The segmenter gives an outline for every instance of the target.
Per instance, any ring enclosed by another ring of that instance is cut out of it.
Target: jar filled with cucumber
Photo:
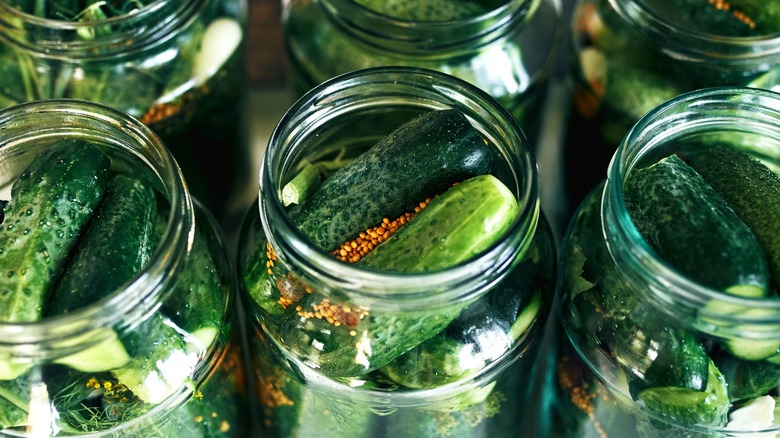
[[[683,94],[647,114],[628,133],[617,152],[605,182],[587,196],[572,219],[561,250],[561,320],[564,328],[554,382],[557,395],[552,421],[554,436],[703,437],[774,436],[780,429],[780,200],[780,96],[772,91],[742,88],[711,88]]]
[[[85,101],[51,100],[21,104],[0,110],[0,211],[0,436],[99,436],[192,437],[245,436],[247,432],[241,354],[233,326],[235,274],[220,232],[212,216],[190,196],[172,155],[145,125],[106,106]]]
[[[293,0],[283,2],[283,32],[286,55],[294,87],[302,93],[336,75],[364,68],[384,66],[415,66],[439,71],[461,78],[486,91],[508,108],[518,120],[533,144],[547,85],[557,53],[563,30],[560,0]]]
[[[525,412],[531,412],[534,367],[544,327],[554,300],[555,249],[551,231],[540,209],[538,173],[528,144],[514,118],[491,97],[465,82],[434,71],[399,66],[356,71],[325,82],[296,102],[283,118],[271,138],[261,167],[259,205],[249,213],[242,235],[238,272],[250,326],[250,354],[256,379],[262,427],[268,437],[343,437],[440,436],[483,437],[522,433]]]
[[[741,86],[780,90],[780,0],[578,0],[574,7],[572,21],[572,48],[570,57],[572,92],[572,108],[566,144],[566,171],[571,206],[575,208],[606,173],[607,164],[627,130],[652,108],[681,93],[714,86]]]
[[[246,205],[238,205],[238,187],[245,187],[250,171],[243,122],[243,100],[245,84],[243,60],[246,5],[244,0],[2,0],[0,6],[0,108],[35,100],[69,98],[98,102],[133,116],[149,126],[161,137],[182,168],[192,193],[212,211],[220,222],[228,223],[237,212],[244,213]]]

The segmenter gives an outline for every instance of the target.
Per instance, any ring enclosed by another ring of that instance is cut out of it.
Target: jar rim
[[[703,285],[680,273],[653,251],[629,216],[623,193],[623,185],[627,177],[653,149],[693,130],[700,132],[736,125],[747,131],[762,126],[773,133],[774,146],[780,145],[780,94],[767,90],[743,87],[711,87],[684,93],[665,102],[643,116],[626,134],[610,163],[601,203],[602,226],[608,250],[618,270],[629,280],[635,275],[646,287],[642,288],[642,294],[671,313],[693,313],[715,319],[727,318],[732,322],[756,324],[749,336],[760,338],[776,337],[776,333],[767,330],[762,324],[780,324],[780,300],[771,298],[755,298],[733,295],[716,288]],[[726,315],[719,311],[717,306],[707,306],[714,301],[726,303],[730,306],[761,307],[768,310],[767,314],[743,315]],[[756,115],[751,125],[745,123],[746,111]],[[780,150],[774,150],[773,160],[780,160]]]
[[[117,148],[150,167],[162,186],[167,192],[170,209],[165,230],[151,258],[143,269],[119,290],[98,301],[77,309],[69,313],[32,322],[0,322],[0,351],[11,351],[16,356],[45,357],[50,354],[60,355],[62,349],[82,350],[86,344],[96,345],[114,335],[113,329],[123,330],[131,328],[156,309],[169,284],[182,266],[195,232],[193,201],[186,189],[183,176],[173,157],[157,135],[135,118],[98,103],[73,99],[52,99],[23,103],[0,110],[0,125],[6,135],[0,138],[0,149],[16,147],[29,141],[35,141],[42,135],[66,138],[73,135],[117,133],[119,138],[110,147]],[[55,120],[62,124],[45,129],[45,134],[25,135],[35,128],[35,119]],[[9,136],[11,124],[20,136]],[[94,123],[98,128],[84,128],[84,122]]]
[[[645,0],[606,0],[619,15],[635,28],[647,34],[655,41],[663,42],[661,49],[675,58],[687,59],[696,62],[717,62],[742,65],[776,63],[780,53],[780,32],[756,37],[735,37],[699,32],[671,21],[655,12],[653,7]]]
[[[486,93],[464,81],[443,73],[422,68],[394,66],[369,68],[339,75],[312,89],[293,104],[273,131],[260,170],[259,211],[265,233],[272,247],[284,249],[277,256],[288,257],[308,276],[350,294],[351,301],[375,309],[390,309],[450,306],[471,299],[490,287],[509,270],[512,261],[529,247],[535,233],[540,214],[540,193],[537,169],[530,146],[518,123],[507,110]],[[304,123],[322,122],[337,114],[402,101],[406,105],[430,110],[455,107],[463,111],[472,124],[477,116],[489,118],[491,123],[478,124],[477,129],[494,129],[488,136],[498,147],[512,148],[511,153],[503,153],[513,166],[515,187],[510,187],[518,201],[519,211],[516,218],[500,240],[474,258],[447,269],[426,273],[391,273],[368,270],[342,262],[314,245],[292,224],[278,196],[281,181],[274,171],[274,160],[281,160],[287,149],[296,146],[289,141],[300,140],[305,132],[300,126]],[[391,94],[399,90],[427,91],[426,97],[414,100],[409,94],[388,98],[375,91],[377,86]],[[287,237],[284,241],[275,237],[276,228]],[[358,102],[347,104],[344,98],[357,96]],[[509,144],[498,144],[495,135],[501,135],[501,141]],[[374,91],[367,93],[365,87],[374,87]],[[425,285],[425,291],[420,291],[420,285]]]
[[[0,16],[8,26],[0,34],[0,40],[8,44],[13,44],[25,50],[49,57],[90,58],[128,53],[148,46],[161,44],[168,40],[178,29],[190,22],[205,5],[208,0],[187,0],[183,1],[153,0],[138,9],[122,15],[84,22],[53,19],[39,16],[18,10],[6,2],[0,2]],[[93,39],[83,40],[78,37],[80,33],[92,31]],[[106,28],[110,32],[99,32],[95,30]],[[120,26],[122,31],[113,30]],[[47,32],[34,32],[37,30],[44,30]]]

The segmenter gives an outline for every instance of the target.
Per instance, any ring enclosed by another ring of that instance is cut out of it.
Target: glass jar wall
[[[477,2],[457,1],[425,5],[416,2],[349,0],[292,0],[283,2],[283,21],[284,41],[293,82],[298,90],[305,91],[339,74],[370,67],[389,66],[412,66],[436,70],[461,78],[486,91],[508,108],[517,119],[533,143],[544,93],[556,56],[562,31],[561,6],[559,0],[522,0]]]
[[[778,208],[780,201],[780,96],[770,91],[744,88],[711,88],[681,95],[647,114],[629,132],[613,158],[606,182],[588,195],[573,217],[562,247],[560,276],[562,336],[555,381],[557,394],[550,436],[730,437],[775,435],[780,429],[780,419],[775,408],[780,384],[780,300],[778,296]]]
[[[626,132],[646,112],[678,94],[706,87],[721,86],[745,86],[776,90],[780,83],[780,4],[775,1],[601,0],[577,0],[572,17],[572,49],[570,57],[573,100],[565,150],[567,186],[572,207],[576,207],[588,192],[603,178],[608,162]]]
[[[492,98],[463,81],[434,71],[401,67],[357,70],[321,84],[294,104],[272,134],[261,168],[259,209],[249,214],[240,243],[239,274],[250,326],[250,354],[258,385],[261,421],[268,436],[494,436],[505,433],[520,434],[532,405],[530,376],[554,295],[554,246],[550,229],[540,211],[538,177],[532,153],[514,118]],[[474,205],[484,201],[486,205],[515,205],[509,213],[490,213],[492,218],[504,217],[507,227],[498,229],[485,225],[498,219],[474,222]],[[479,252],[464,246],[455,252],[472,256],[457,261],[450,245],[483,240],[483,234],[493,236]],[[369,216],[373,205],[380,205],[375,227],[351,229],[356,217]],[[340,260],[351,258],[373,237],[383,241],[354,264]],[[460,197],[467,189],[504,186],[502,201],[489,191]],[[286,208],[288,189],[293,186],[311,194]],[[317,174],[312,192],[299,183],[313,165]],[[340,236],[322,238],[343,223],[349,242],[339,244]],[[460,159],[479,168],[472,176],[457,163]],[[314,213],[313,222],[301,221],[307,210]],[[394,201],[400,200],[400,213],[390,213]],[[412,215],[409,222],[394,231],[394,227]],[[427,237],[407,239],[422,230]]]
[[[224,223],[236,213],[244,214],[245,205],[232,205],[238,189],[246,186],[250,170],[242,116],[245,81],[243,54],[246,6],[244,0],[198,0],[176,1],[164,0],[92,1],[35,1],[8,0],[0,3],[0,103],[0,108],[28,101],[57,98],[75,98],[103,103],[138,118],[161,136],[183,170],[191,191]]]
[[[173,157],[154,134],[136,120],[104,106],[84,101],[51,100],[26,103],[0,110],[0,201],[0,377],[0,435],[15,436],[246,436],[245,394],[240,350],[233,327],[235,274],[219,231],[211,215],[191,198]]]

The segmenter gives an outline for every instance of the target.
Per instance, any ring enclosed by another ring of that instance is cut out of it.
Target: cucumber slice
[[[439,197],[434,199],[406,226],[401,228],[381,244],[362,258],[361,266],[392,272],[428,272],[444,269],[471,258],[495,243],[517,216],[518,205],[511,191],[497,178],[488,174],[471,178],[455,186]]]
[[[727,385],[723,376],[710,360],[707,386],[702,392],[688,388],[674,387],[656,387],[645,389],[639,393],[638,399],[649,412],[676,424],[683,425],[701,425],[711,427],[719,427],[725,424],[730,406],[727,394]]]

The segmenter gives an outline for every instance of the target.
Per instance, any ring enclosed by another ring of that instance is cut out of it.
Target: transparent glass
[[[556,0],[519,0],[486,2],[468,13],[458,12],[459,8],[467,8],[467,2],[450,2],[450,8],[411,4],[407,5],[410,15],[392,12],[393,2],[369,2],[354,0],[285,0],[283,4],[283,21],[284,41],[294,85],[301,93],[336,75],[364,68],[384,66],[411,66],[436,70],[458,77],[486,91],[508,108],[520,122],[528,138],[534,143],[539,122],[538,117],[546,88],[558,50],[563,28],[560,2]]]
[[[251,330],[250,345],[264,430],[270,436],[491,436],[524,431],[525,414],[533,405],[530,376],[554,297],[554,245],[549,227],[540,210],[537,168],[526,141],[513,117],[491,97],[462,81],[434,71],[400,67],[361,70],[338,77],[307,93],[288,111],[273,134],[261,168],[259,209],[250,213],[245,224],[239,259],[239,275]],[[277,193],[305,161],[344,164],[415,115],[443,109],[459,109],[500,156],[495,173],[519,201],[519,211],[508,230],[489,248],[463,263],[434,272],[394,274],[345,263],[311,243],[293,224]],[[309,291],[307,298],[296,303],[295,291]]]
[[[26,312],[6,313],[28,298],[20,287],[24,273],[3,283],[15,297],[3,293],[0,315],[0,436],[26,436],[243,436],[247,434],[241,352],[233,329],[235,274],[220,232],[212,216],[190,197],[176,162],[157,136],[141,123],[104,105],[72,100],[50,100],[22,104],[0,110],[0,200],[6,201],[0,235],[4,242],[15,242],[30,233],[46,233],[58,214],[53,207],[34,229],[21,229],[19,215],[32,214],[30,199],[56,195],[45,191],[11,189],[38,155],[61,147],[63,141],[76,139],[83,142],[67,143],[67,153],[74,154],[91,143],[110,159],[109,175],[131,176],[153,188],[157,209],[150,258],[137,273],[114,290],[86,290],[91,299],[55,286],[67,272],[115,275],[114,266],[85,266],[70,261],[52,265],[51,271],[42,271],[37,252],[25,251],[31,258],[18,261],[4,255],[1,268],[7,276],[21,265],[54,282],[43,291],[26,291],[43,299],[42,311],[31,317]],[[100,243],[106,245],[105,256],[110,257],[109,248],[125,245],[120,231]],[[73,243],[62,257],[75,261],[82,244]],[[77,229],[78,241],[85,241],[91,221]],[[66,310],[53,311],[56,298]],[[34,237],[24,245],[35,245]],[[53,244],[48,254],[56,253]]]
[[[0,3],[0,108],[28,101],[57,98],[83,99],[105,104],[135,117],[151,127],[162,138],[181,166],[191,191],[201,201],[223,222],[237,212],[244,213],[245,205],[236,205],[237,190],[246,186],[250,171],[243,118],[245,89],[244,44],[246,0],[128,0],[109,2],[91,0],[82,2],[5,0]]]
[[[571,221],[561,249],[560,285],[562,333],[554,386],[557,395],[550,436],[571,437],[609,436],[634,437],[721,437],[774,436],[780,429],[780,417],[775,409],[780,382],[780,301],[776,293],[777,277],[755,274],[765,282],[760,288],[727,286],[737,284],[729,272],[735,265],[746,271],[757,270],[778,250],[762,239],[760,246],[767,254],[751,259],[747,249],[735,251],[733,245],[712,244],[727,235],[700,218],[707,212],[703,199],[726,199],[731,208],[715,209],[719,223],[746,223],[757,237],[763,226],[772,227],[777,215],[759,227],[729,195],[731,188],[715,186],[713,173],[702,173],[702,160],[717,157],[723,150],[741,152],[765,165],[761,185],[754,179],[749,185],[763,194],[755,209],[771,212],[780,198],[778,175],[780,154],[780,95],[765,90],[716,87],[683,94],[651,111],[630,130],[613,158],[606,181],[586,197]],[[681,187],[697,187],[690,213],[673,218],[664,244],[646,239],[645,225],[635,217],[642,205],[648,210],[663,204],[641,204],[636,192],[664,199],[683,198]],[[707,178],[703,186],[681,181],[697,180],[678,176],[634,191],[633,175],[655,168],[667,157],[679,157]],[[717,174],[725,180],[753,178],[735,159],[724,163]],[[711,258],[727,256],[725,269],[712,269]],[[749,234],[734,240],[736,246],[752,242]],[[678,240],[683,243],[671,257],[667,249]],[[736,199],[746,199],[744,185]],[[706,187],[718,187],[714,198]],[[733,222],[733,211],[739,212],[739,220]]]
[[[776,1],[767,1],[609,0],[578,0],[574,7],[571,25],[572,48],[569,60],[572,91],[572,108],[566,143],[566,173],[572,209],[603,179],[609,161],[626,132],[648,111],[678,94],[706,87],[721,86],[747,86],[778,91],[780,84],[780,7]]]

